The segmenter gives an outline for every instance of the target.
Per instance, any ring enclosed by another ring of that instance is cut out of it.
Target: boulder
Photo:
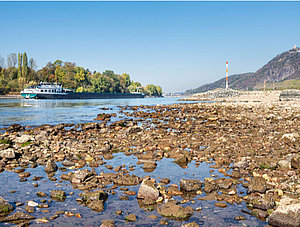
[[[56,164],[53,160],[49,160],[46,165],[45,168],[45,172],[47,173],[51,173],[56,172],[58,168]]]
[[[270,216],[269,220],[269,224],[273,226],[296,227],[300,227],[300,200],[298,199],[292,199],[288,197],[283,197],[280,202],[278,207]]]
[[[168,218],[174,219],[183,220],[187,219],[194,214],[193,208],[189,207],[183,207],[170,202],[168,202],[157,208],[157,212],[162,216]]]
[[[203,184],[203,182],[199,180],[189,180],[184,179],[180,180],[180,186],[181,190],[188,191],[186,192],[196,191],[200,189],[201,189],[201,188]]]
[[[267,187],[267,185],[265,179],[264,179],[260,177],[254,177],[249,185],[248,190],[248,194],[253,193],[251,192],[255,192],[264,193],[266,191]]]
[[[138,191],[137,198],[144,199],[157,200],[159,196],[159,191],[156,187],[155,184],[155,179],[154,181],[149,179],[144,179],[141,184]]]

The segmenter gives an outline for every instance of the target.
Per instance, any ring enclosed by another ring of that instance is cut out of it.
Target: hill
[[[298,85],[298,80],[300,80],[300,48],[294,48],[290,50],[278,55],[271,60],[265,65],[254,73],[250,73],[238,74],[229,76],[229,87],[233,89],[244,90],[261,89],[265,79],[268,84],[273,84],[274,80],[276,86],[280,84],[280,88],[288,88],[293,87],[294,84]],[[187,90],[185,94],[192,94],[225,87],[225,77],[219,80],[212,83],[203,85],[195,89]]]

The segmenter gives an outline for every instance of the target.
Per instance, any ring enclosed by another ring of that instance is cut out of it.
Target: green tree
[[[18,78],[22,77],[22,54],[20,53],[18,53]]]
[[[22,73],[22,75],[25,79],[25,81],[27,81],[28,73],[28,60],[26,52],[24,52],[23,57]]]

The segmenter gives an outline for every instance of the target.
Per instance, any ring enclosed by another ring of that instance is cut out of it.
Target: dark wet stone
[[[56,164],[53,160],[49,160],[46,165],[45,168],[45,172],[48,173],[56,172],[58,168]]]
[[[96,200],[89,202],[87,205],[88,207],[94,211],[99,212],[103,211],[104,209],[104,202],[101,200]]]
[[[267,189],[267,187],[265,179],[264,179],[260,177],[254,177],[248,187],[248,193],[251,194],[249,193],[255,192],[264,193]]]
[[[160,180],[160,183],[165,184],[169,184],[170,183],[170,179],[166,178],[164,178]]]
[[[114,226],[114,221],[112,220],[102,220],[102,225],[101,223],[100,227],[114,227],[115,225]]]
[[[181,190],[188,191],[186,192],[196,191],[200,189],[201,189],[201,188],[203,184],[204,183],[199,180],[189,180],[184,179],[180,180],[180,186]]]
[[[8,222],[12,221],[27,220],[31,220],[36,218],[34,216],[28,215],[22,212],[17,212],[9,216],[4,217],[0,217],[0,222]]]
[[[189,207],[184,207],[177,205],[173,203],[168,202],[157,208],[157,212],[164,217],[168,218],[172,218],[182,220],[188,219],[190,216],[194,214],[193,208]]]
[[[136,215],[134,214],[130,214],[126,216],[125,219],[127,221],[131,222],[135,222],[137,219]]]
[[[52,192],[51,190],[50,197],[54,200],[62,202],[65,201],[66,197],[66,193],[64,191],[60,190],[53,190]]]
[[[35,210],[35,208],[31,206],[25,206],[25,210],[29,213],[33,213]]]
[[[5,215],[9,213],[13,210],[14,210],[14,207],[10,204],[2,197],[0,195],[0,216]]]

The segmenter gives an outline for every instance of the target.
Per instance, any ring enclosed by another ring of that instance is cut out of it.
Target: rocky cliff
[[[229,76],[229,84],[230,88],[234,89],[245,90],[252,89],[258,84],[263,83],[265,79],[267,83],[268,82],[278,82],[287,80],[298,79],[300,80],[300,48],[294,48],[290,50],[278,55],[257,71],[253,73],[248,73],[233,75]],[[195,89],[187,90],[186,93],[191,94],[200,92],[204,92],[210,90],[218,88],[225,88],[225,77],[219,80],[212,83],[203,85]]]

